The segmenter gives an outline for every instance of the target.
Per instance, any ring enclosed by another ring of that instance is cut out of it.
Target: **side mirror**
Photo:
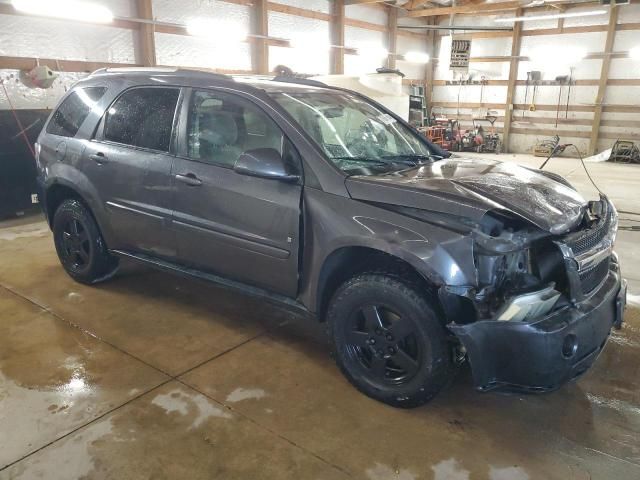
[[[278,151],[272,148],[259,148],[246,151],[237,158],[233,169],[240,174],[258,177],[262,178],[279,180],[289,182],[297,181],[300,177],[296,175],[289,174],[286,170],[282,156]]]

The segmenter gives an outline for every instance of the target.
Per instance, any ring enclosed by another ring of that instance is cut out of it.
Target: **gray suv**
[[[101,69],[75,85],[50,117],[36,144],[40,196],[63,268],[76,280],[90,285],[114,276],[121,257],[238,288],[325,321],[336,362],[349,381],[367,395],[397,407],[413,407],[428,401],[450,381],[461,362],[469,361],[475,386],[482,391],[498,388],[548,392],[585,372],[603,349],[612,326],[621,326],[626,289],[613,248],[617,225],[617,212],[605,197],[587,203],[564,179],[553,174],[501,162],[453,157],[428,141],[394,113],[358,93],[307,80],[242,78],[195,71],[150,69]]]

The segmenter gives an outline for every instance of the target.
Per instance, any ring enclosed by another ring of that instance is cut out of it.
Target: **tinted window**
[[[188,154],[190,158],[224,166],[233,166],[238,157],[245,151],[260,148],[272,148],[283,154],[283,134],[275,123],[261,110],[251,103],[238,97],[217,92],[195,91],[191,97],[188,124]]]
[[[136,88],[126,92],[116,100],[108,110],[105,122],[104,139],[118,143],[162,151],[168,151],[169,147],[173,121],[179,94],[179,90],[175,88]]]
[[[54,114],[47,127],[47,133],[69,137],[73,137],[77,132],[95,104],[104,94],[107,88],[101,87],[87,87],[74,90],[63,102]]]

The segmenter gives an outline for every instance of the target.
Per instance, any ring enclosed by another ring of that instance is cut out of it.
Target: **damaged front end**
[[[612,326],[621,324],[625,290],[613,248],[617,226],[617,216],[613,205],[603,196],[599,201],[590,202],[579,223],[570,233],[559,235],[541,229],[511,212],[503,210],[488,211],[472,232],[476,281],[474,286],[442,286],[439,292],[441,303],[450,322],[448,326],[460,342],[460,351],[470,362],[476,387],[485,390],[501,387],[511,387],[533,391],[550,391],[587,370],[604,346]]]

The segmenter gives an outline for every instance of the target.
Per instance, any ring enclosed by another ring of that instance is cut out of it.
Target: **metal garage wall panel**
[[[135,1],[129,0],[101,0],[97,2],[105,6],[111,10],[115,16],[132,17],[137,17],[138,15],[136,6]]]
[[[458,94],[460,103],[481,103],[481,92],[482,94],[482,103],[502,103],[506,102],[506,89],[496,86],[485,86],[482,89],[480,85],[459,85],[454,86],[434,86],[432,99],[436,102],[458,102]]]
[[[192,19],[199,18],[224,18],[236,22],[241,25],[249,31],[250,25],[250,7],[221,1],[211,0],[153,0],[153,9],[155,18],[160,21],[170,22],[183,24]]]
[[[613,49],[614,52],[624,51],[628,51],[635,47],[640,46],[640,32],[637,30],[625,30],[616,32],[616,34]],[[635,67],[636,75],[640,77],[640,61],[636,60]]]
[[[375,31],[348,26],[345,26],[345,43],[347,47],[357,48],[362,47],[386,48],[386,37],[384,32]],[[376,69],[386,64],[386,58],[373,58],[369,56],[361,55],[347,55],[345,57],[345,74],[352,75],[356,75],[375,72]]]
[[[6,15],[0,15],[0,55],[26,57],[53,58],[64,60],[86,60],[104,62],[127,63],[136,63],[134,46],[137,41],[137,32],[133,30],[86,24],[61,20],[22,16]]]
[[[633,23],[640,22],[640,4],[632,4],[620,7],[618,14],[618,23]]]
[[[607,88],[605,98],[605,103],[612,104],[635,105],[640,107],[640,86],[615,86],[609,85]],[[635,113],[636,120],[640,120],[640,113]],[[640,133],[640,128],[637,129],[638,133]]]
[[[0,72],[0,80],[4,81],[12,103],[16,109],[50,109],[54,108],[58,101],[71,86],[79,80],[88,74],[83,73],[69,73],[61,72],[58,77],[54,82],[51,88],[45,89],[37,89],[28,88],[18,81],[19,71],[11,69],[2,69]],[[10,108],[9,104],[4,94],[0,94],[0,110],[6,110]]]
[[[410,51],[416,51],[420,52],[427,53],[428,49],[427,41],[426,37],[424,38],[415,37],[397,36],[397,52],[401,54],[406,53]]]
[[[388,22],[388,16],[385,9],[378,7],[363,5],[347,5],[345,8],[345,16],[349,18],[386,26]]]
[[[329,51],[320,52],[316,52],[312,55],[302,50],[284,47],[271,46],[269,49],[269,67],[272,72],[277,65],[286,65],[294,71],[298,73],[317,75],[324,75],[329,73]]]
[[[401,54],[405,54],[412,51],[417,52],[427,53],[427,42],[426,38],[398,36],[397,39],[397,53]],[[396,61],[397,66],[408,78],[417,79],[424,79],[426,71],[425,64],[417,64],[408,62],[401,60]]]
[[[423,80],[425,77],[425,68],[424,64],[418,64],[405,61],[397,59],[396,64],[396,68],[400,70],[407,78],[412,79]]]
[[[384,48],[386,43],[386,34],[382,32],[349,26],[345,26],[345,40],[346,46],[357,48],[363,45],[372,45]]]
[[[329,54],[330,36],[329,23],[321,20],[302,17],[275,12],[270,12],[268,17],[269,23],[269,32],[270,36],[292,40],[293,48],[271,46],[269,58],[270,69],[280,64],[286,65],[298,73],[319,74],[329,74]]]
[[[206,38],[159,33],[156,33],[156,53],[158,64],[165,65],[196,67],[231,70],[251,70],[250,44],[243,42],[231,44],[223,44]]]
[[[511,56],[511,37],[502,37],[500,38],[481,38],[473,39],[471,45],[471,51],[470,53],[472,57],[499,56]]]
[[[612,58],[610,65],[609,78],[622,79],[639,79],[640,75],[640,61],[626,58]],[[640,44],[640,38],[638,43]]]
[[[269,12],[268,20],[269,22],[269,35],[273,37],[277,37],[294,40],[296,39],[317,38],[323,40],[328,46],[330,43],[330,35],[329,22],[277,12]]]
[[[273,4],[274,3],[282,4],[305,9],[317,11],[325,13],[330,13],[331,9],[331,2],[327,0],[273,0]]]

